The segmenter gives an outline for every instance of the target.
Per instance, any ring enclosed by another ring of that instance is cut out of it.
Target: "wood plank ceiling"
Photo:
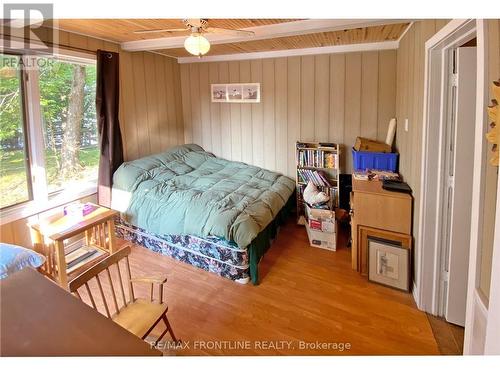
[[[290,36],[267,39],[253,40],[234,43],[212,44],[211,49],[208,55],[218,55],[309,48],[352,44],[382,42],[398,40],[408,26],[407,22],[392,24],[364,27],[333,31]],[[60,19],[58,29],[73,32],[121,43],[149,39],[169,37],[174,35],[167,32],[163,33],[152,33],[138,34],[133,32],[137,30],[172,28],[183,28],[183,22],[178,19]],[[210,26],[223,28],[238,29],[297,21],[295,19],[209,19]],[[173,57],[185,57],[192,56],[183,48],[159,49],[155,51]]]
[[[208,55],[221,55],[228,54],[297,49],[352,44],[381,42],[398,40],[408,25],[408,23],[395,24],[360,28],[327,32],[307,34],[243,42],[223,44],[216,44],[212,45]],[[183,48],[158,50],[157,52],[174,57],[187,57],[192,56]]]
[[[167,32],[161,33],[153,33],[137,34],[133,32],[138,30],[159,29],[184,28],[185,26],[181,19],[57,19],[58,27],[62,30],[84,34],[96,38],[105,39],[121,43],[131,41],[135,41],[156,38],[170,37],[173,35]],[[212,27],[235,29],[242,29],[252,27],[296,21],[296,19],[210,19],[208,24]]]

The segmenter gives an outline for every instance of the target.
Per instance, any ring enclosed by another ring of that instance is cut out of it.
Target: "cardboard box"
[[[334,218],[334,211],[326,209],[322,209],[314,208],[310,207],[306,202],[305,205],[305,212],[307,217],[310,218],[321,220],[321,219]]]
[[[334,211],[322,209],[316,209],[312,208],[305,204],[305,208],[307,223],[306,225],[313,230],[322,231],[324,232],[335,233],[337,232],[336,227],[336,222],[335,215]]]
[[[335,232],[331,233],[327,232],[313,230],[307,225],[306,228],[310,244],[310,246],[316,247],[332,251],[336,251],[336,240],[337,240]]]
[[[359,151],[377,152],[386,153],[391,153],[393,148],[389,145],[382,142],[376,141],[361,137],[357,137],[354,147],[353,146],[354,150]]]

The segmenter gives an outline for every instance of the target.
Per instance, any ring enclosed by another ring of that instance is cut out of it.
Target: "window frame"
[[[25,78],[24,69],[22,68],[19,75],[19,84],[20,92],[21,106],[20,110],[22,118],[22,125],[24,144],[23,153],[25,165],[26,178],[27,190],[27,199],[1,208],[1,210],[8,210],[22,204],[24,204],[33,200],[32,178],[30,160],[29,141],[29,137],[27,123],[27,104],[25,85]],[[4,51],[3,54],[19,58],[20,61],[24,57],[19,53],[14,52]]]
[[[0,209],[0,223],[4,224],[31,216],[45,211],[97,193],[97,185],[90,187],[85,187],[77,191],[65,189],[52,193],[48,192],[45,164],[45,150],[42,123],[42,114],[40,102],[39,75],[39,69],[24,69],[24,63],[21,72],[22,108],[24,129],[26,166],[29,200],[17,203]],[[50,57],[64,62],[86,64],[96,64],[96,58],[95,54],[65,49],[57,49]],[[6,50],[4,53],[19,56],[26,64],[26,60],[37,56],[30,53],[23,54]]]

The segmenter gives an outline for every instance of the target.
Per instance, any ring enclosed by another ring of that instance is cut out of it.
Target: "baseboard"
[[[419,295],[419,291],[415,282],[413,284],[412,290],[412,294],[418,309],[420,309],[421,311]]]

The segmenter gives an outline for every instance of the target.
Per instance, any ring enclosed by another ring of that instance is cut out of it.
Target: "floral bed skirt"
[[[169,256],[177,260],[190,264],[194,266],[244,284],[248,283],[250,279],[249,264],[249,258],[247,249],[239,249],[236,244],[215,236],[204,237],[200,237],[189,235],[158,235],[150,233],[142,229],[125,222],[120,218],[116,218],[116,235],[135,244],[145,247],[160,254]]]

